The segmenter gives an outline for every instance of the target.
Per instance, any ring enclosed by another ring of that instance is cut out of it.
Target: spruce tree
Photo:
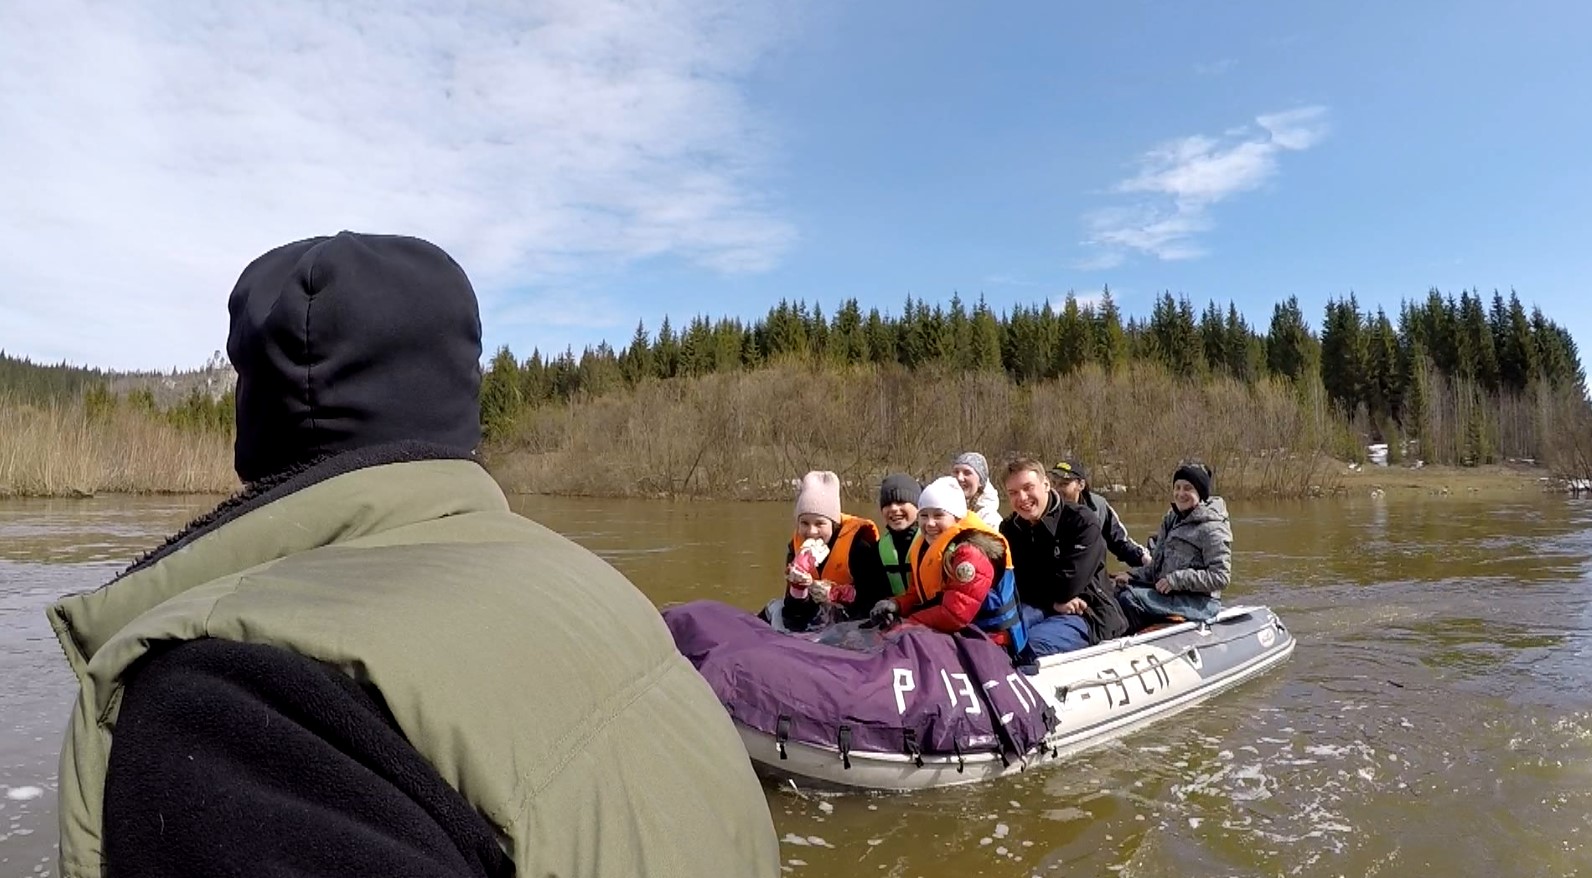
[[[897,363],[898,357],[896,338],[896,325],[894,321],[886,322],[877,308],[871,308],[867,320],[865,330],[866,342],[870,360],[877,364]]]
[[[802,315],[806,329],[807,343],[807,353],[814,362],[823,362],[826,358],[830,342],[828,322],[825,317],[820,303],[815,302],[810,313],[805,312],[805,302],[799,302],[797,308]]]
[[[623,379],[628,385],[633,386],[653,375],[652,353],[651,342],[643,323],[639,321],[629,346],[626,350],[621,361]]]
[[[1226,342],[1225,349],[1227,358],[1226,367],[1228,373],[1247,384],[1252,384],[1259,378],[1264,358],[1263,345],[1230,300],[1225,321]]]
[[[522,408],[523,400],[520,369],[517,361],[507,345],[503,345],[494,355],[486,372],[482,377],[480,393],[481,422],[484,434],[490,438],[506,435]]]
[[[1505,325],[1498,351],[1501,381],[1502,385],[1517,392],[1524,392],[1537,375],[1538,371],[1536,350],[1532,339],[1531,324],[1516,293],[1512,291],[1506,310]]]
[[[864,328],[859,304],[855,298],[848,298],[836,313],[831,332],[832,346],[832,361],[844,365],[857,365],[868,361],[868,340]]]
[[[1364,398],[1363,386],[1366,367],[1366,342],[1363,336],[1360,314],[1356,298],[1351,294],[1347,301],[1332,300],[1328,302],[1320,340],[1320,373],[1323,385],[1330,399],[1348,413],[1353,413]]]
[[[1380,425],[1389,420],[1397,420],[1399,415],[1398,402],[1403,392],[1403,378],[1400,367],[1397,336],[1383,309],[1379,307],[1375,317],[1370,323],[1365,375],[1365,400],[1374,423]],[[1384,436],[1391,444],[1392,438]]]
[[[664,379],[672,378],[679,374],[680,358],[681,354],[680,343],[676,336],[668,315],[663,319],[653,351],[654,374],[658,377]],[[573,360],[572,353],[569,359]]]
[[[996,318],[981,295],[973,310],[970,332],[970,347],[972,368],[979,371],[998,371],[1002,368],[1001,345],[1001,329]]]
[[[1064,376],[1074,373],[1090,360],[1091,338],[1091,328],[1080,310],[1075,294],[1069,291],[1066,297],[1061,315],[1058,320],[1057,340],[1053,360],[1053,370],[1057,375]]]
[[[1121,321],[1121,315],[1109,287],[1104,286],[1100,305],[1096,312],[1094,329],[1095,339],[1095,358],[1108,373],[1114,373],[1125,366],[1129,357],[1128,339]]]
[[[1460,323],[1458,328],[1459,374],[1463,377],[1471,379],[1487,390],[1496,390],[1499,383],[1499,369],[1491,331],[1479,295],[1462,292],[1460,307]]]
[[[1228,372],[1228,341],[1224,316],[1221,310],[1214,300],[1209,300],[1206,308],[1202,311],[1198,324],[1198,331],[1206,371],[1213,376]]]
[[[1303,376],[1311,358],[1309,349],[1310,335],[1296,296],[1290,296],[1287,300],[1274,305],[1273,314],[1266,342],[1266,359],[1268,371],[1272,374],[1291,380],[1297,380]]]

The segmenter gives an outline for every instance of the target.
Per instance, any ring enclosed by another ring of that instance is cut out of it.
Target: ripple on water
[[[1328,506],[1279,506],[1240,522],[1238,595],[1277,607],[1299,638],[1299,651],[1280,669],[1171,719],[1068,761],[978,787],[902,795],[824,796],[781,788],[768,791],[787,872],[828,875],[959,875],[1020,878],[1036,875],[1318,876],[1387,874],[1552,875],[1592,872],[1584,840],[1592,827],[1592,643],[1583,632],[1592,625],[1592,508],[1531,507],[1532,515],[1500,516],[1494,506],[1445,503],[1412,510],[1389,501],[1373,510]],[[48,864],[59,730],[73,689],[41,610],[55,595],[101,584],[114,564],[58,562],[132,557],[189,517],[174,510],[142,520],[132,506],[128,515],[21,521],[36,548],[0,569],[0,791],[35,787],[42,792],[21,802],[0,794],[2,875]],[[766,598],[758,575],[777,580],[778,548],[789,533],[789,504],[735,506],[571,503],[543,498],[539,520],[570,530],[646,585],[656,601],[725,594],[746,607]],[[15,557],[19,519],[43,515],[0,506],[0,557]],[[724,543],[723,520],[746,524],[769,553]],[[1125,509],[1136,534],[1161,514]]]

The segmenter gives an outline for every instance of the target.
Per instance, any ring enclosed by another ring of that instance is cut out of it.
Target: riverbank
[[[1500,464],[1472,467],[1426,466],[1418,468],[1399,466],[1370,466],[1354,467],[1340,463],[1341,472],[1337,473],[1337,483],[1330,493],[1345,495],[1368,494],[1375,496],[1461,496],[1485,498],[1506,498],[1535,493],[1564,493],[1569,489],[1564,480],[1556,477],[1545,467],[1526,464]]]
[[[1298,495],[1285,495],[1253,490],[1253,486],[1242,483],[1229,488],[1219,473],[1217,490],[1230,500],[1289,497],[1316,498],[1365,495],[1376,496],[1458,496],[1478,498],[1503,498],[1568,491],[1565,481],[1540,465],[1500,464],[1471,467],[1431,466],[1416,467],[1360,465],[1323,457],[1314,468],[1315,479]],[[668,496],[665,492],[643,490],[634,482],[590,483],[575,490],[531,490],[525,485],[566,470],[560,454],[510,455],[489,461],[488,467],[507,492],[514,494],[606,498],[660,498]],[[763,501],[790,499],[793,490],[788,479],[743,484],[734,494],[706,496],[699,499]],[[1114,498],[1161,500],[1161,485],[1145,485],[1136,489],[1106,480],[1095,480],[1102,494]],[[870,500],[878,479],[848,480],[847,499],[860,503]]]
[[[1195,457],[1213,464],[1219,492],[1230,499],[1307,497],[1379,492],[1501,496],[1565,488],[1547,467],[1520,465],[1385,467],[1347,463],[1318,449],[1346,438],[1347,424],[1309,414],[1287,388],[1271,384],[1252,389],[1217,380],[1202,386],[1177,385],[1159,371],[1018,386],[999,375],[961,374],[924,382],[902,372],[862,370],[851,376],[770,368],[761,372],[646,384],[625,392],[526,412],[509,435],[486,443],[482,460],[507,493],[618,498],[671,497],[787,501],[794,481],[811,468],[838,471],[850,502],[871,503],[880,477],[898,469],[925,479],[943,472],[954,450],[984,449],[997,469],[1003,448],[1034,448],[1043,456],[1075,452],[1091,465],[1094,486],[1111,496],[1159,499],[1178,460]],[[184,427],[131,405],[29,404],[0,400],[0,497],[67,497],[100,494],[229,494],[237,490],[230,432]]]

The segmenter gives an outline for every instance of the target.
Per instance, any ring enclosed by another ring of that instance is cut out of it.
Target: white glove
[[[808,589],[809,595],[816,601],[822,604],[826,604],[830,602],[831,585],[828,581],[822,580],[815,580],[810,582]]]
[[[805,552],[811,556],[815,565],[822,565],[830,552],[829,546],[822,540],[815,538],[805,540],[801,547],[801,551]]]

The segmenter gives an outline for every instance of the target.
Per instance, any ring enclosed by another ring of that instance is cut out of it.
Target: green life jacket
[[[779,875],[778,844],[764,797],[733,725],[711,690],[677,650],[656,608],[624,578],[590,552],[511,511],[495,481],[473,461],[437,460],[372,466],[332,477],[240,515],[101,589],[61,600],[47,612],[80,687],[62,750],[59,777],[60,873],[67,878],[103,878],[103,791],[125,673],[155,643],[214,637],[275,646],[330,664],[378,690],[408,741],[500,832],[521,876],[600,876]]]
[[[901,558],[895,546],[891,530],[884,528],[879,543],[879,551],[892,595],[899,596],[907,591],[911,569],[910,560]]]

